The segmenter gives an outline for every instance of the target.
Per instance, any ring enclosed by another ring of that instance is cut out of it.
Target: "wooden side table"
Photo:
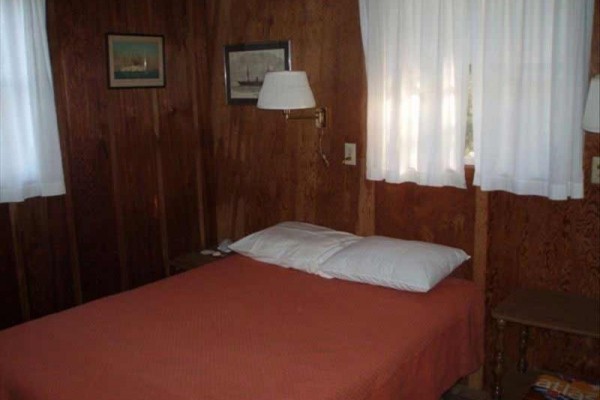
[[[507,322],[516,323],[521,325],[518,368],[519,373],[525,373],[528,367],[526,357],[527,344],[529,336],[529,327],[536,327],[596,338],[600,338],[600,302],[574,295],[535,289],[520,289],[510,295],[492,311],[492,316],[496,321],[498,333],[496,344],[493,396],[493,400],[500,400],[502,395],[502,382],[504,365],[504,329]]]
[[[219,256],[209,255],[202,254],[201,251],[193,251],[195,252],[186,253],[179,256],[171,260],[170,259],[171,274],[175,274],[187,271],[229,256],[235,253],[223,253]],[[215,250],[209,249],[213,251]]]

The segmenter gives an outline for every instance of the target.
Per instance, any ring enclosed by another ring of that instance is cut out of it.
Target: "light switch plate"
[[[600,184],[600,157],[597,156],[592,158],[592,165],[591,170],[592,168],[591,175],[591,183],[594,184]]]
[[[356,144],[354,143],[345,143],[344,150],[344,159],[343,164],[348,165],[356,165]]]

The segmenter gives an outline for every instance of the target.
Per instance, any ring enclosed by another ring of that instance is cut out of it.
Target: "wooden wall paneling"
[[[64,216],[67,226],[67,236],[64,240],[68,241],[69,254],[71,270],[70,276],[70,280],[72,287],[73,298],[76,304],[82,304],[82,297],[78,247],[77,244],[77,236],[74,218],[71,176],[71,168],[69,162],[69,157],[67,156],[68,142],[67,134],[68,130],[68,122],[65,117],[68,111],[68,103],[66,98],[59,93],[66,93],[66,88],[63,73],[53,73],[53,81],[55,96],[55,104],[57,112],[57,117],[62,155],[62,161],[66,192],[65,197]],[[62,60],[59,56],[61,52],[58,30],[59,24],[51,23],[47,23],[47,31],[51,61],[51,67],[54,72],[62,70]],[[47,19],[52,21],[56,19],[55,1],[46,2],[47,6]],[[52,213],[50,219],[50,224],[62,222],[53,220],[56,214]],[[54,200],[51,204],[55,204]]]
[[[412,240],[419,240],[437,243],[460,248],[466,251],[469,255],[474,255],[475,213],[475,191],[472,182],[474,172],[473,168],[466,168],[467,190],[447,187],[440,188],[421,186],[412,183],[396,184],[389,184],[381,181],[376,184],[375,229],[378,234]],[[472,277],[472,259],[457,271],[458,276]]]
[[[297,3],[292,7],[283,4],[273,7],[275,22],[271,27],[270,33],[283,37],[289,37],[292,41],[292,68],[306,71],[315,97],[322,105],[325,98],[325,90],[321,67],[324,43],[323,12],[325,8],[323,2],[308,1],[301,3]],[[296,175],[296,189],[294,195],[294,219],[309,222],[316,222],[317,212],[317,196],[319,190],[318,186],[322,170],[326,168],[316,154],[318,146],[318,135],[313,122],[309,120],[303,121],[290,121],[286,123],[283,134],[295,139],[296,143],[291,145],[296,146],[296,165],[291,169]],[[279,19],[286,9],[291,19],[287,25],[278,24]],[[332,134],[331,124],[326,131],[327,136],[324,140],[326,145]],[[291,30],[290,27],[300,27],[304,28]]]
[[[591,45],[590,66],[590,77],[600,73],[600,8],[600,0],[595,0],[594,20],[593,24],[592,41]]]
[[[172,257],[201,247],[201,230],[199,224],[204,222],[199,214],[202,200],[199,196],[197,185],[199,181],[198,174],[205,172],[197,168],[200,150],[200,115],[198,109],[198,81],[194,53],[200,50],[194,46],[199,42],[195,31],[202,26],[195,18],[199,18],[198,5],[187,1],[183,1],[174,6],[166,2],[163,16],[164,32],[169,41],[166,52],[168,81],[165,89],[158,91],[160,106],[159,130],[160,134],[159,149],[162,165],[165,203],[166,223],[168,234],[168,251]]]
[[[47,21],[67,190],[67,195],[54,198],[32,199],[20,204],[0,207],[0,237],[9,238],[0,247],[0,290],[6,299],[0,312],[0,327],[8,326],[30,315],[35,317],[158,279],[166,275],[170,250],[177,253],[197,248],[209,233],[202,224],[204,220],[205,189],[198,186],[203,183],[204,163],[201,153],[200,135],[210,134],[207,108],[209,103],[206,56],[197,54],[205,44],[203,3],[189,0],[174,3],[168,0],[131,2],[88,0],[82,2],[70,0],[49,0]],[[167,87],[162,89],[109,90],[107,86],[105,36],[107,32],[153,33],[166,35]]]
[[[130,89],[111,92],[111,115],[119,115],[116,106],[121,110],[120,118],[111,131],[115,144],[116,164],[113,169],[118,176],[113,181],[118,191],[118,201],[117,212],[121,212],[124,247],[120,251],[125,252],[125,262],[121,267],[123,289],[134,287],[156,280],[163,276],[164,270],[160,248],[161,248],[156,153],[157,140],[154,134],[154,120],[152,116],[153,108],[151,91],[157,89]]]
[[[121,176],[119,172],[119,154],[117,150],[117,139],[114,131],[119,131],[120,121],[122,121],[122,114],[125,112],[120,105],[120,101],[115,100],[113,95],[107,99],[106,108],[106,114],[111,116],[108,122],[108,129],[103,133],[102,144],[105,149],[107,158],[110,164],[110,168],[112,189],[112,211],[114,212],[115,234],[118,256],[119,290],[125,290],[129,288],[131,284],[131,276],[128,261],[128,252],[125,229],[124,214],[121,189],[122,187]]]
[[[327,169],[321,164],[318,169],[319,175],[317,197],[317,222],[335,228],[355,232],[359,223],[359,201],[363,169],[363,165],[349,166],[342,164],[344,156],[344,143],[348,142],[357,144],[357,156],[365,147],[366,140],[365,127],[366,115],[361,106],[366,105],[362,99],[366,94],[366,76],[362,51],[359,21],[358,3],[324,2],[322,8],[321,35],[310,40],[321,40],[322,46],[319,56],[320,62],[320,78],[316,91],[320,92],[319,103],[330,108],[331,124],[324,137],[325,149],[330,160],[330,165]],[[347,218],[337,218],[341,214]]]
[[[238,219],[237,214],[239,210],[245,203],[243,175],[249,173],[248,166],[243,165],[242,147],[240,124],[242,113],[250,108],[246,106],[228,106],[224,97],[223,52],[223,46],[227,44],[256,41],[255,35],[245,38],[245,23],[248,13],[241,10],[234,12],[231,0],[221,2],[208,2],[208,12],[214,15],[210,28],[209,37],[211,53],[209,57],[211,61],[211,95],[212,101],[210,105],[212,131],[214,135],[215,156],[214,158],[215,186],[218,238],[232,237],[237,229],[236,224],[244,224],[243,219]],[[259,133],[267,143],[269,140],[268,131]],[[241,32],[234,34],[232,27],[236,27]],[[264,152],[261,157],[269,157],[269,152]],[[260,163],[257,159],[256,169],[260,169]],[[248,2],[248,7],[252,7],[252,2]],[[267,8],[266,3],[263,7]]]
[[[151,281],[139,276],[140,272],[154,267],[154,263],[148,263],[147,249],[140,250],[140,242],[148,242],[149,252],[161,247],[148,240],[148,231],[139,221],[148,211],[148,207],[144,210],[142,204],[147,202],[149,197],[153,200],[153,204],[157,206],[156,196],[142,192],[136,193],[140,188],[145,188],[149,178],[140,176],[145,170],[145,166],[135,164],[134,160],[144,159],[151,152],[147,150],[148,142],[153,140],[150,131],[154,121],[152,104],[148,99],[150,89],[104,89],[108,96],[107,113],[111,120],[108,135],[110,142],[110,157],[113,191],[113,198],[117,235],[119,265],[120,289],[124,290]],[[155,34],[146,22],[149,9],[147,2],[120,2],[112,1],[107,4],[109,12],[105,19],[102,29],[106,32]],[[155,166],[154,157],[145,162]],[[138,260],[141,264],[135,264]],[[138,240],[133,239],[137,236]]]
[[[311,221],[314,208],[307,205],[315,200],[308,182],[314,179],[316,172],[314,165],[315,157],[306,157],[302,144],[316,140],[316,131],[312,122],[308,120],[286,122],[281,112],[260,110],[253,106],[248,106],[243,109],[229,106],[233,113],[242,113],[234,116],[239,123],[235,130],[239,134],[238,155],[245,171],[242,177],[242,184],[238,194],[243,200],[237,203],[233,214],[234,230],[233,236],[238,237],[248,232],[257,230],[283,220],[300,220]],[[245,29],[229,30],[237,42],[277,40],[289,40],[291,52],[291,68],[295,70],[306,70],[313,88],[318,75],[307,68],[305,37],[314,27],[306,17],[308,6],[298,3],[268,1],[261,5],[255,0],[251,7],[262,7],[261,12],[251,16],[246,16],[242,24]],[[293,27],[304,26],[304,32]],[[234,10],[238,2],[234,2],[230,12]],[[258,208],[262,208],[262,212],[253,212]]]
[[[358,225],[357,207],[359,190],[362,180],[359,167],[342,167],[341,162],[344,140],[357,142],[360,152],[364,122],[364,112],[359,109],[364,100],[352,96],[362,90],[361,86],[348,88],[345,79],[364,80],[361,54],[353,54],[349,63],[346,57],[353,46],[360,46],[357,5],[350,1],[333,2],[309,1],[302,2],[254,1],[245,2],[231,0],[218,2],[212,1],[207,2],[211,64],[212,129],[215,140],[214,160],[217,186],[216,201],[218,224],[218,238],[237,237],[280,221],[294,219],[327,225],[355,232]],[[279,112],[259,110],[251,106],[227,106],[224,99],[222,49],[225,44],[291,39],[292,69],[306,70],[318,104],[331,108],[332,124],[325,132],[323,144],[331,163],[329,169],[324,166],[318,154],[318,134],[311,121],[285,121]]]
[[[473,280],[478,286],[483,293],[486,293],[486,286],[489,242],[489,193],[482,191],[478,188],[475,188],[475,201],[474,234],[473,241],[474,248],[472,260],[473,268]],[[481,367],[477,372],[469,376],[469,387],[480,388],[483,386],[484,378],[484,367]],[[488,312],[485,317],[487,326],[493,326],[494,324]],[[488,336],[485,341],[490,345],[495,342]],[[491,347],[489,351],[494,351]]]
[[[54,49],[59,52],[53,57],[55,61],[53,74],[64,84],[56,89],[55,97],[62,97],[67,105],[64,115],[59,115],[59,120],[64,119],[67,146],[63,150],[63,156],[68,158],[73,209],[80,267],[82,297],[85,302],[120,290],[119,250],[117,244],[117,229],[113,204],[113,188],[110,158],[111,150],[110,123],[113,119],[107,117],[105,46],[104,29],[107,9],[97,2],[59,1],[54,0],[49,2],[48,24],[56,35],[54,39],[57,43]]]
[[[474,233],[473,270],[473,281],[479,286],[481,290],[485,292],[486,286],[488,256],[489,240],[489,193],[483,191],[475,187],[475,210]]]
[[[17,296],[7,296],[7,304],[11,299],[13,308],[2,313],[8,316],[13,315],[15,321],[26,321],[30,319],[30,310],[25,265],[23,258],[23,253],[21,247],[21,234],[18,223],[18,211],[15,204],[5,204],[5,216],[4,221],[8,229],[4,230],[6,241],[4,259],[12,262],[3,268],[4,276],[7,278],[3,285],[2,290]],[[10,323],[9,318],[4,321]]]
[[[11,241],[13,246],[14,262],[14,266],[16,271],[17,287],[19,298],[19,303],[22,321],[28,321],[31,317],[31,311],[29,301],[29,294],[23,250],[21,245],[22,241],[22,232],[19,225],[18,208],[17,204],[11,203],[9,206],[9,224],[11,228]]]
[[[80,298],[78,292],[78,274],[77,275],[78,267],[73,267],[73,252],[71,248],[74,244],[71,240],[68,215],[69,211],[68,198],[65,196],[54,196],[45,198],[45,202],[48,233],[48,243],[53,270],[52,280],[54,307],[51,311],[54,312],[66,309],[80,303]]]
[[[204,247],[217,242],[216,233],[216,206],[214,189],[216,185],[214,169],[213,151],[213,137],[210,123],[211,117],[210,110],[212,81],[208,59],[211,49],[208,34],[209,30],[208,26],[209,22],[206,2],[199,2],[192,0],[187,2],[190,10],[189,14],[193,16],[192,21],[201,20],[205,23],[200,24],[192,23],[190,27],[192,40],[188,47],[189,59],[193,61],[192,73],[195,77],[195,84],[192,88],[194,99],[194,129],[200,134],[199,146],[196,156],[196,184],[198,215],[198,224],[201,246]]]
[[[45,198],[33,198],[21,203],[13,204],[12,223],[15,228],[14,247],[18,253],[17,260],[17,267],[23,270],[19,276],[22,280],[23,289],[22,306],[29,308],[29,317],[35,318],[70,307],[75,304],[70,262],[70,256],[64,196]]]
[[[207,28],[207,47],[209,51],[210,95],[211,101],[209,107],[211,117],[210,121],[213,140],[214,152],[211,181],[213,188],[217,231],[216,235],[218,240],[229,237],[235,237],[234,233],[237,229],[234,223],[242,221],[235,218],[237,210],[236,205],[240,198],[238,193],[243,192],[241,174],[245,167],[241,166],[238,160],[239,148],[239,114],[242,107],[238,106],[228,106],[225,99],[224,82],[223,45],[227,44],[240,43],[244,40],[242,32],[234,36],[232,26],[242,29],[240,25],[243,21],[230,20],[230,15],[233,11],[231,1],[207,1],[207,18],[210,22]],[[247,13],[234,13],[233,17],[247,15]],[[263,7],[268,8],[267,3]]]
[[[50,252],[47,205],[45,198],[35,198],[14,205],[16,221],[12,221],[18,227],[18,235],[19,247],[22,255],[24,274],[27,284],[28,304],[31,318],[47,314],[52,311],[54,307],[52,295],[53,284],[53,267]]]
[[[17,273],[14,250],[13,229],[9,208],[9,204],[4,203],[0,205],[0,297],[2,300],[0,308],[0,329],[16,324],[22,320]]]
[[[590,195],[587,189],[586,198],[582,200],[571,200],[564,202],[554,202],[543,198],[518,196],[500,192],[491,194],[491,210],[490,229],[491,233],[488,289],[491,308],[509,293],[519,287],[536,287],[579,294],[592,298],[599,298],[599,274],[600,262],[598,244],[600,240],[598,225],[600,220],[598,194]],[[584,340],[542,330],[536,330],[530,349],[530,360],[532,365],[584,375],[599,375],[600,369],[597,342],[594,352]],[[509,346],[509,357],[516,358],[516,352],[510,353],[510,349],[516,349],[517,333],[514,329],[507,340],[515,346]],[[595,355],[590,361],[590,353]]]
[[[167,215],[165,193],[164,176],[162,155],[160,149],[161,148],[160,143],[160,117],[157,91],[153,91],[152,95],[153,115],[153,125],[154,135],[157,141],[156,152],[155,156],[156,162],[158,197],[157,195],[160,234],[160,246],[163,271],[164,276],[170,276],[171,274],[169,262],[169,237],[167,229]]]

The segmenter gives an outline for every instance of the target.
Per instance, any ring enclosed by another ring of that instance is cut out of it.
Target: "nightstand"
[[[600,305],[598,301],[570,294],[532,289],[520,289],[510,295],[492,311],[492,317],[496,320],[497,332],[493,391],[492,396],[494,400],[500,400],[502,396],[502,383],[504,368],[504,329],[507,322],[516,323],[521,325],[519,352],[518,373],[516,379],[519,380],[525,391],[530,383],[526,378],[537,374],[526,374],[528,367],[526,357],[527,344],[529,335],[529,327],[542,328],[595,338],[600,338]],[[517,391],[521,390],[520,386]]]
[[[171,273],[172,275],[187,271],[230,256],[230,255],[234,254],[233,252],[229,253],[223,253],[219,256],[207,255],[201,253],[201,251],[195,251],[189,253],[183,254],[175,258],[170,261]]]

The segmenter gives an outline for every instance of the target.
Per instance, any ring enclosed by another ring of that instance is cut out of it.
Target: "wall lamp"
[[[286,120],[314,119],[316,128],[327,128],[327,108],[315,107],[315,100],[307,78],[306,72],[302,71],[281,71],[279,72],[270,72],[266,73],[258,98],[257,107],[261,109],[274,110],[283,110]],[[293,115],[291,110],[308,109],[315,108],[314,114],[307,114]]]
[[[590,85],[582,125],[583,129],[589,132],[600,133],[600,75],[597,75],[591,80]]]

